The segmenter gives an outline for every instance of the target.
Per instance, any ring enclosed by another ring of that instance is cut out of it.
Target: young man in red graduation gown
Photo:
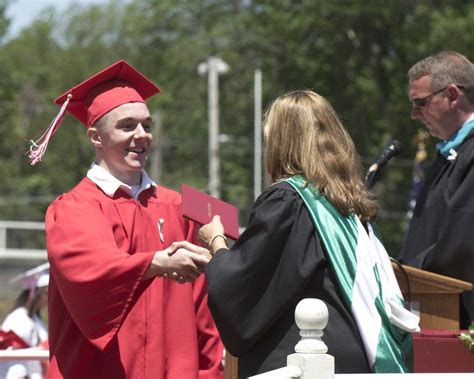
[[[54,101],[61,106],[61,111],[40,140],[36,142],[29,153],[33,164],[41,160],[47,145],[67,110],[87,127],[87,132],[96,153],[96,159],[86,177],[75,187],[55,200],[48,209],[46,216],[46,241],[51,270],[49,293],[49,336],[51,364],[47,374],[48,378],[160,378],[173,379],[224,378],[221,362],[223,347],[207,305],[207,290],[204,275],[200,275],[210,258],[208,250],[193,244],[196,226],[182,218],[180,194],[152,182],[144,170],[151,144],[153,124],[145,99],[159,92],[159,88],[126,62],[119,61],[73,88]]]

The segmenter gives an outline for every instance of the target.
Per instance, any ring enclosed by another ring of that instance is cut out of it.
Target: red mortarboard
[[[133,102],[141,102],[161,91],[156,85],[124,60],[120,60],[77,85],[55,99],[55,103],[62,106],[58,114],[47,129],[37,141],[31,141],[29,156],[32,166],[41,161],[50,140],[62,121],[65,111],[69,112],[88,128],[107,113],[121,105]]]

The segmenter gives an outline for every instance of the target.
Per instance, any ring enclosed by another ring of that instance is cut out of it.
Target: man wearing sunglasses
[[[400,258],[403,263],[433,272],[474,283],[474,112],[474,65],[464,56],[456,52],[444,51],[419,61],[408,71],[409,85],[409,98],[412,106],[411,117],[422,122],[431,135],[441,140],[437,145],[437,155],[428,172],[417,202]],[[460,310],[461,328],[466,329],[474,318],[474,292],[470,291],[462,295]]]

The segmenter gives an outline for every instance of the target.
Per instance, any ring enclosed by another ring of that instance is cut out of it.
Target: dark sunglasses
[[[425,108],[431,99],[431,98],[447,89],[450,86],[448,85],[426,96],[418,98],[414,98],[410,101],[413,108]],[[459,89],[463,89],[465,87],[457,85],[455,86],[459,88]]]

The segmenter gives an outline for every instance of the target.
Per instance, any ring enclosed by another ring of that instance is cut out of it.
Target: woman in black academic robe
[[[287,355],[293,353],[300,336],[294,318],[295,307],[302,298],[319,298],[325,302],[329,311],[329,321],[322,338],[328,347],[328,353],[335,357],[336,373],[356,373],[371,372],[358,328],[340,293],[335,276],[328,263],[327,255],[301,197],[290,185],[280,180],[299,174],[313,184],[343,215],[356,214],[363,222],[375,218],[377,207],[365,188],[358,156],[351,140],[331,106],[325,99],[311,91],[296,91],[278,98],[268,111],[265,127],[267,169],[274,182],[261,195],[253,206],[247,228],[228,252],[224,238],[219,238],[224,231],[218,217],[200,230],[200,238],[209,244],[214,257],[205,269],[208,282],[209,306],[227,350],[238,359],[239,379],[285,366]]]

